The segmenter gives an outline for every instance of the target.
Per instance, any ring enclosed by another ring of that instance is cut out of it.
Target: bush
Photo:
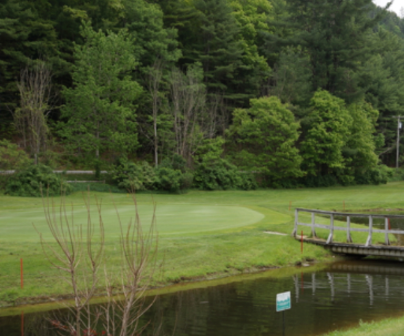
[[[117,164],[113,168],[112,178],[116,185],[121,188],[129,191],[140,190],[148,190],[152,189],[155,183],[156,179],[156,175],[154,169],[146,162],[141,162],[140,164],[136,164],[125,159],[119,159]]]
[[[20,150],[16,144],[13,144],[7,140],[0,140],[0,170],[18,170],[29,164],[30,160],[27,154],[22,150]]]
[[[31,162],[27,154],[22,150],[20,150],[16,144],[13,144],[7,140],[0,140],[0,170],[19,170],[26,166]],[[4,188],[4,187],[11,176],[12,175],[7,174],[3,175],[0,175],[0,189]]]
[[[181,189],[188,189],[192,187],[194,176],[191,172],[186,172],[182,174],[181,185]]]
[[[177,192],[181,189],[182,183],[182,179],[183,177],[181,171],[166,167],[160,167],[156,169],[156,178],[155,185],[156,189],[168,191],[173,192]]]
[[[307,187],[329,187],[337,185],[338,183],[336,176],[332,175],[321,175],[317,176],[313,175],[307,175],[307,176],[301,179],[300,182],[303,185]]]
[[[244,190],[254,190],[258,188],[258,185],[255,177],[253,174],[249,173],[245,172],[247,173],[240,173],[240,181],[239,188],[243,189]]]
[[[161,163],[159,166],[160,167],[170,168],[171,169],[178,170],[182,173],[185,173],[186,171],[186,160],[180,155],[175,153],[171,158],[172,159],[165,158]]]
[[[247,190],[256,188],[257,186],[255,179],[251,174],[240,172],[238,168],[222,157],[224,141],[220,136],[214,139],[207,139],[199,148],[196,157],[196,162],[197,166],[195,171],[194,180],[194,186],[200,189],[207,190],[217,190],[238,189],[238,188]]]
[[[63,194],[68,194],[72,191],[72,187],[65,182],[60,174],[55,174],[50,167],[43,165],[33,165],[31,164],[25,169],[18,172],[11,177],[7,183],[5,189],[5,193],[14,196],[22,196],[41,197],[41,189],[44,194],[48,194],[51,196],[57,196]]]
[[[380,165],[376,167],[371,169],[370,169],[363,173],[354,177],[357,184],[372,184],[376,185],[381,184],[386,184],[390,178],[392,178],[394,173],[394,169],[390,168],[385,165]]]
[[[186,169],[186,160],[181,156],[177,154],[174,154],[171,159],[165,158],[161,163],[156,170],[156,176],[157,176],[155,188],[161,190],[172,191],[179,192],[177,191],[191,188],[193,181],[194,175]],[[173,180],[170,184],[169,178],[173,178]]]
[[[240,173],[237,167],[224,159],[219,159],[212,162],[202,162],[197,167],[194,178],[194,184],[197,188],[205,190],[214,190],[241,189],[248,190],[258,188],[253,176],[244,173]]]

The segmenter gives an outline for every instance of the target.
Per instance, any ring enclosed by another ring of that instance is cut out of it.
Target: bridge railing
[[[368,214],[361,214],[329,211],[305,209],[301,208],[295,208],[295,216],[294,229],[292,234],[295,238],[299,226],[310,227],[312,236],[315,238],[317,237],[316,228],[326,229],[330,231],[328,237],[326,244],[331,244],[333,241],[334,231],[346,231],[346,239],[348,243],[352,243],[351,232],[367,232],[368,234],[367,240],[365,246],[372,246],[372,237],[374,233],[384,233],[385,237],[385,244],[390,246],[389,234],[400,234],[404,235],[404,230],[390,229],[389,226],[389,218],[399,218],[404,220],[404,215],[392,215]],[[368,228],[363,228],[351,227],[351,218],[368,218],[369,221]],[[315,214],[325,216],[330,216],[330,221],[329,225],[319,224],[315,222]],[[306,213],[311,214],[311,223],[306,223],[299,221],[299,213]],[[376,218],[384,219],[384,229],[374,228],[372,220]],[[346,226],[336,226],[334,220],[336,216],[346,217]]]

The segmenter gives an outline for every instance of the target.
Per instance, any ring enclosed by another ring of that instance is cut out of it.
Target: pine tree
[[[134,57],[134,42],[128,36],[126,31],[122,30],[117,34],[109,32],[105,35],[102,31],[94,32],[89,23],[84,23],[81,34],[85,42],[83,46],[75,45],[75,56],[77,60],[72,75],[74,84],[74,88],[65,88],[63,94],[66,100],[66,104],[62,110],[62,117],[67,121],[62,127],[60,133],[72,148],[79,149],[89,154],[95,154],[98,160],[101,153],[106,150],[114,150],[115,154],[124,154],[137,147],[137,133],[136,129],[134,101],[138,96],[141,90],[139,84],[131,79],[129,75],[134,69],[136,64]]]
[[[47,6],[47,1],[36,2],[13,0],[6,0],[0,4],[0,125],[8,124],[7,120],[10,115],[9,110],[14,110],[19,101],[17,83],[19,79],[21,69],[27,66],[33,66],[36,59],[45,58],[52,63],[60,63],[57,36],[51,21],[41,16],[41,11],[45,10]]]
[[[296,32],[291,38],[277,41],[281,44],[285,44],[301,48],[308,54],[310,63],[312,92],[320,89],[327,90],[332,94],[343,98],[348,102],[360,99],[362,92],[357,86],[355,74],[359,66],[372,55],[369,45],[370,30],[378,25],[385,12],[381,11],[372,18],[368,15],[372,7],[372,0],[288,0],[290,17],[286,18],[288,22],[292,22]]]

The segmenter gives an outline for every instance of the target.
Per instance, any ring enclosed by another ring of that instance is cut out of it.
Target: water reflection
[[[282,335],[282,323],[281,314],[276,313],[275,300],[277,292],[292,291],[292,309],[286,312],[286,336],[305,335],[319,335],[335,329],[344,328],[359,324],[359,320],[369,321],[404,313],[402,303],[404,296],[403,280],[404,274],[404,267],[398,262],[353,261],[334,264],[322,272],[300,274],[280,279],[262,278],[254,280],[247,280],[214,287],[184,291],[159,297],[153,307],[143,318],[143,323],[149,323],[143,335],[212,336],[227,335],[242,336],[253,336]],[[57,335],[54,330],[44,326],[43,321],[54,314],[65,314],[64,311],[50,313],[46,316],[35,314],[25,316],[24,336],[36,335]],[[21,335],[21,317],[0,318],[0,335]]]

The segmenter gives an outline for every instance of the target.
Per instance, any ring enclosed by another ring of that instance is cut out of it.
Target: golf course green
[[[294,207],[330,210],[348,210],[365,211],[371,209],[404,209],[404,182],[395,182],[384,185],[305,189],[238,191],[219,191],[211,192],[192,190],[185,194],[137,194],[136,199],[140,218],[144,229],[150,225],[154,208],[159,239],[157,259],[164,263],[155,285],[162,286],[183,281],[207,279],[263,269],[292,265],[303,260],[325,260],[330,256],[322,247],[306,244],[302,253],[299,243],[290,236],[293,226]],[[0,196],[0,306],[16,305],[41,299],[45,301],[55,296],[69,293],[68,285],[60,281],[58,271],[51,267],[42,250],[38,234],[33,225],[42,233],[47,241],[52,241],[45,219],[42,198]],[[91,192],[88,196],[93,222],[97,223],[98,217],[96,203],[101,204],[101,211],[106,233],[105,253],[108,267],[119,267],[119,216],[123,225],[135,218],[135,207],[130,195]],[[86,224],[87,214],[84,199],[86,194],[75,193],[64,198],[68,217],[74,219],[74,225]],[[24,288],[20,289],[20,258],[24,261]],[[267,234],[267,230],[288,234],[284,236]],[[57,207],[60,202],[60,196],[53,199]],[[344,240],[342,230],[335,238]],[[366,238],[359,235],[353,239]],[[309,227],[304,233],[309,235]],[[325,230],[320,235],[327,236]]]
[[[266,216],[256,211],[243,207],[232,206],[198,205],[188,204],[178,205],[165,204],[157,207],[155,214],[159,235],[179,235],[197,233],[202,233],[226,229],[232,229],[257,223]],[[25,208],[17,210],[5,210],[0,212],[0,230],[3,237],[7,237],[7,241],[38,241],[38,236],[33,225],[47,238],[51,236],[47,226],[43,208]],[[117,238],[120,232],[117,211],[112,204],[103,205],[101,210],[106,236],[110,239]],[[146,229],[152,220],[153,204],[139,204],[138,208],[141,222]],[[135,218],[134,205],[120,204],[118,210],[119,216],[123,224],[127,223]],[[84,225],[87,220],[87,209],[81,204],[73,208],[75,225]],[[94,205],[91,212],[93,220],[98,218],[96,208]],[[70,215],[72,209],[69,205],[66,213]],[[288,216],[283,216],[286,221]]]

